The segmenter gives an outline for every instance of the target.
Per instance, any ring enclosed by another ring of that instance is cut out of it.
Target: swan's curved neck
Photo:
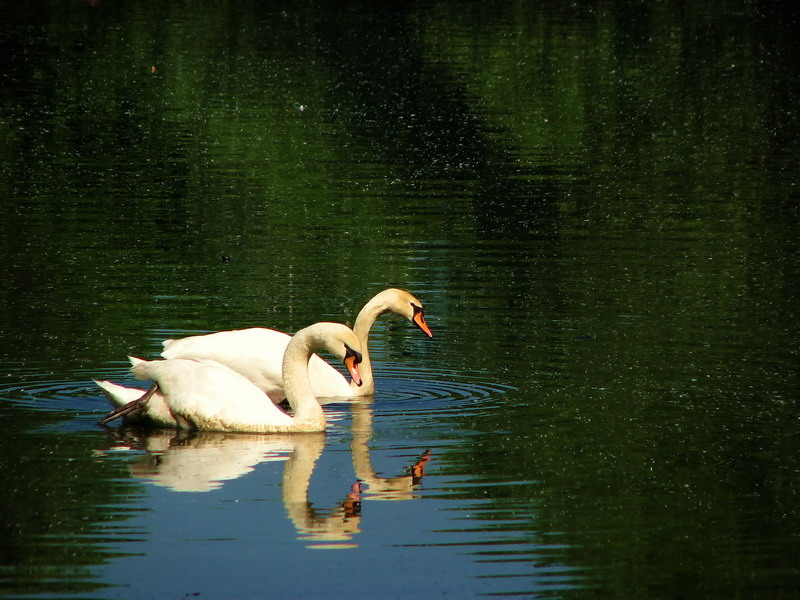
[[[360,342],[362,347],[362,359],[359,365],[359,370],[362,380],[362,384],[359,395],[374,395],[375,387],[370,358],[368,340],[370,331],[373,324],[380,315],[391,310],[389,303],[379,294],[364,306],[358,314],[353,327],[353,331]],[[355,389],[359,387],[351,381],[351,388]]]
[[[324,428],[326,422],[323,411],[315,396],[309,380],[308,371],[308,362],[316,347],[320,346],[320,340],[310,333],[302,330],[294,336],[287,347],[284,355],[282,367],[283,381],[287,399],[292,409],[296,420],[319,424]]]

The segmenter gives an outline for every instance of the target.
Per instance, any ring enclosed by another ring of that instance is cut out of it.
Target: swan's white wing
[[[170,359],[136,363],[132,369],[138,378],[155,381],[166,399],[170,412],[178,422],[180,427],[200,430],[275,431],[293,427],[293,419],[264,397],[263,392],[247,379],[225,366],[209,360]]]
[[[239,373],[265,392],[276,403],[286,398],[282,380],[282,357],[291,338],[287,333],[265,328],[240,329],[165,341],[162,357],[169,359],[210,359],[225,365]],[[320,398],[353,396],[353,392],[345,377],[329,364],[315,354],[309,364],[309,377],[315,396]]]

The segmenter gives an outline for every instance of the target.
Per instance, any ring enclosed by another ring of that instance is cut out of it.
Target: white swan
[[[208,359],[224,364],[240,373],[261,389],[275,402],[280,402],[286,397],[281,380],[281,359],[291,336],[279,331],[263,328],[240,329],[165,341],[162,357],[169,359],[183,358]],[[429,337],[434,337],[426,322],[421,302],[409,293],[401,289],[391,288],[378,293],[360,311],[352,328],[362,347],[362,361],[359,368],[363,384],[350,383],[334,368],[315,354],[309,363],[309,375],[316,398],[350,397],[369,396],[374,394],[375,388],[368,347],[368,338],[371,327],[378,317],[387,312],[394,312],[406,318],[417,326]]]
[[[138,399],[129,401],[136,392],[102,381],[96,382],[114,405],[120,407],[101,420],[101,425],[130,413],[139,413],[137,417],[157,426],[195,430],[251,432],[255,433],[324,431],[327,422],[309,382],[308,363],[314,351],[325,349],[343,361],[355,383],[361,382],[358,365],[361,361],[361,344],[353,332],[344,325],[333,323],[317,323],[297,332],[288,345],[283,360],[282,377],[287,399],[293,411],[292,417],[265,398],[263,392],[247,379],[225,366],[210,360],[175,359],[151,361],[132,359],[132,371],[138,378],[155,381],[150,389]]]

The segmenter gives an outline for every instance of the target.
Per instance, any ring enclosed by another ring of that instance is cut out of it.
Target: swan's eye
[[[349,357],[354,357],[355,364],[360,364],[362,361],[362,354],[345,345],[345,360]]]
[[[414,317],[415,316],[419,314],[424,314],[424,309],[420,306],[417,305],[412,302],[411,304],[413,312]]]

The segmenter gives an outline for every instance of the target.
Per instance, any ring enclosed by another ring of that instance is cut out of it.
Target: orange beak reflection
[[[353,381],[358,386],[362,386],[362,380],[358,368],[358,364],[360,361],[360,357],[355,354],[349,354],[344,358],[344,363]]]

